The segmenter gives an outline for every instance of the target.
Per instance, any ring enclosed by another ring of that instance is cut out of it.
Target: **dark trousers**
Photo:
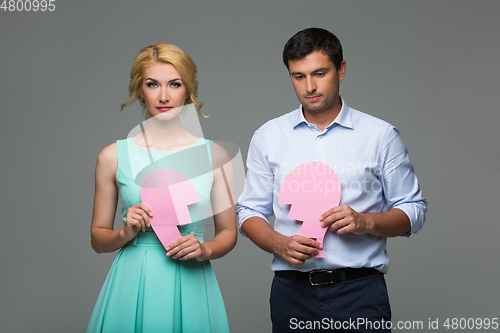
[[[297,332],[390,332],[391,311],[385,281],[383,274],[373,274],[362,278],[349,281],[343,281],[337,284],[320,286],[312,286],[306,281],[295,281],[275,276],[272,283],[270,301],[273,333]]]

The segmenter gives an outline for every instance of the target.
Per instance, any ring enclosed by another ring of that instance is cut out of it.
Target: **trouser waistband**
[[[279,271],[275,271],[275,275],[279,277],[295,281],[304,281],[309,283],[314,286],[319,285],[329,285],[361,278],[374,274],[383,274],[374,268],[339,268],[341,269],[328,270],[324,269],[314,270],[308,272],[304,272],[292,270]]]

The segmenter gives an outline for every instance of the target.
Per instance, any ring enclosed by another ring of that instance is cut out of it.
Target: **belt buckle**
[[[327,285],[331,283],[331,277],[332,271],[327,270],[322,268],[322,269],[317,270],[313,270],[309,272],[309,280],[310,284],[314,286],[323,285]],[[321,273],[326,273],[328,274],[330,278],[326,282],[322,283],[314,283],[312,277],[313,273],[318,273],[323,274]]]

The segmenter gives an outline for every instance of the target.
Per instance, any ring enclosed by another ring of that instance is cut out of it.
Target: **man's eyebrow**
[[[323,67],[316,69],[310,73],[313,74],[319,72],[326,72],[330,71],[330,68],[326,67]],[[304,73],[296,71],[292,72],[291,71],[290,75],[305,75]]]
[[[319,68],[313,71],[312,73],[323,72],[327,72],[331,69],[327,67],[321,67],[323,68]]]

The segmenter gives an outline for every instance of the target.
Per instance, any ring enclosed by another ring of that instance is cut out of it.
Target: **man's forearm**
[[[378,213],[373,213],[363,214],[368,221],[369,228],[367,232],[374,235],[382,237],[395,237],[403,235],[411,231],[411,226],[410,221],[406,213],[399,209],[395,208],[386,212]]]
[[[241,227],[244,233],[258,246],[265,251],[271,253],[275,254],[277,250],[276,251],[276,246],[279,242],[281,238],[286,237],[276,232],[266,221],[259,217],[254,216],[249,218],[243,223]]]

